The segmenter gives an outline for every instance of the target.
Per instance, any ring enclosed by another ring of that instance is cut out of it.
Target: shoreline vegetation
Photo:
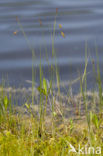
[[[11,104],[12,94],[9,90],[9,94],[4,90],[2,89],[0,100],[0,156],[5,155],[10,156],[14,155],[21,156],[25,155],[26,156],[37,156],[41,155],[48,156],[64,156],[71,155],[69,156],[82,155],[102,155],[103,151],[103,112],[100,108],[100,98],[98,92],[88,92],[85,94],[86,98],[87,108],[87,113],[85,109],[85,103],[82,94],[80,94],[70,97],[65,96],[58,97],[58,95],[55,95],[54,106],[49,104],[52,99],[48,99],[46,108],[45,109],[46,98],[44,98],[42,106],[35,104],[33,105],[26,102],[21,106],[16,105],[12,107]],[[63,104],[62,98],[65,100]],[[75,149],[73,152],[73,148]]]
[[[103,101],[102,82],[99,68],[98,55],[97,56],[97,66],[94,61],[92,61],[93,69],[94,76],[95,76],[97,88],[95,92],[95,85],[94,87],[94,91],[87,91],[87,74],[88,76],[87,68],[88,64],[87,47],[87,42],[85,45],[85,65],[83,74],[78,76],[80,77],[75,80],[80,80],[80,89],[77,95],[73,95],[71,91],[71,86],[68,87],[68,95],[61,95],[60,84],[60,80],[58,68],[56,62],[56,57],[55,53],[54,42],[56,22],[56,18],[58,13],[58,9],[56,9],[56,13],[53,30],[52,37],[52,56],[55,60],[55,65],[50,64],[50,74],[51,80],[48,81],[44,76],[40,59],[40,74],[39,72],[40,85],[35,88],[36,84],[35,79],[36,72],[34,68],[34,62],[36,58],[35,51],[31,46],[20,22],[17,17],[17,22],[26,40],[28,45],[32,52],[32,87],[28,91],[24,88],[16,90],[15,88],[5,88],[5,83],[1,84],[0,91],[0,156],[58,156],[62,156],[89,155],[103,155]],[[64,39],[66,36],[62,30],[62,25],[59,25],[61,34]],[[56,78],[57,90],[53,89],[53,83]],[[23,101],[20,101],[20,97],[24,98]],[[42,21],[40,21],[40,26],[42,26]],[[21,106],[17,105],[21,102]]]

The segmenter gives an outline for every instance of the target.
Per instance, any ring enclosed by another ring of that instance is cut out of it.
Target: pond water
[[[88,84],[91,89],[93,83],[93,79],[92,66],[91,59],[96,59],[96,48],[98,48],[98,52],[101,74],[102,76],[103,62],[103,4],[103,0],[28,0],[0,0],[0,79],[2,79],[2,76],[8,75],[8,80],[11,85],[16,85],[18,88],[18,85],[22,84],[26,86],[30,85],[26,80],[32,80],[32,53],[29,47],[30,45],[34,49],[36,57],[34,61],[34,66],[37,70],[36,81],[39,82],[39,77],[40,53],[41,51],[41,63],[44,71],[44,75],[48,80],[50,77],[48,69],[47,55],[50,64],[55,63],[55,59],[51,58],[52,48],[52,40],[51,35],[53,31],[53,27],[56,14],[56,8],[58,8],[58,14],[56,18],[56,30],[54,42],[56,56],[56,60],[59,70],[61,82],[62,82],[66,85],[72,80],[78,77],[79,71],[83,72],[85,61],[85,47],[87,42],[88,58]],[[29,41],[29,44],[26,40],[21,31],[21,28],[16,19],[17,16]],[[61,36],[61,31],[65,33],[65,37]],[[59,28],[59,24],[61,24],[63,28]]]

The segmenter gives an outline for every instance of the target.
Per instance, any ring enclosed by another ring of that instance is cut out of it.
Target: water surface
[[[40,54],[41,50],[41,63],[44,71],[44,75],[48,80],[50,77],[48,67],[48,63],[46,59],[46,54],[48,55],[48,59],[50,64],[56,61],[51,57],[52,49],[52,44],[51,35],[53,31],[53,26],[56,13],[56,8],[58,8],[58,14],[56,20],[56,24],[55,47],[55,51],[57,59],[57,64],[59,69],[61,82],[67,85],[66,82],[74,79],[78,77],[78,73],[79,71],[83,72],[85,61],[85,47],[86,41],[88,46],[88,70],[90,73],[88,76],[88,84],[91,89],[93,85],[93,76],[92,71],[91,58],[96,59],[96,47],[98,47],[98,54],[100,59],[100,63],[101,75],[103,76],[102,72],[103,66],[103,4],[103,0],[49,0],[13,0],[1,0],[0,3],[0,80],[2,77],[2,75],[8,75],[9,83],[18,87],[20,84],[24,84],[26,86],[31,84],[27,84],[26,80],[32,80],[32,53],[26,41],[16,20],[16,17],[18,17],[28,38],[30,46],[34,47],[36,58],[34,62],[34,68],[37,69],[36,81],[39,82],[39,76]],[[65,32],[65,39],[61,35],[61,31]],[[60,23],[62,25],[62,29],[58,28]],[[17,34],[15,36],[14,33],[16,30]],[[40,26],[40,20],[43,23]]]

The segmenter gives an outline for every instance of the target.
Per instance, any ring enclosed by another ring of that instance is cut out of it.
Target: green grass
[[[73,119],[67,118],[63,119],[58,109],[55,108],[55,112],[53,120],[52,117],[52,113],[51,115],[49,114],[41,117],[41,119],[35,117],[35,108],[32,108],[33,112],[29,111],[31,107],[27,105],[22,108],[21,106],[20,108],[13,110],[12,110],[11,114],[7,109],[7,104],[9,100],[5,97],[4,97],[2,105],[4,108],[2,113],[0,116],[0,155],[10,155],[10,156],[14,155],[21,156],[25,155],[29,156],[35,155],[40,156],[38,155],[51,156],[57,156],[61,155],[65,156],[68,155],[70,149],[70,144],[78,151],[79,144],[83,149],[87,144],[89,148],[90,147],[94,147],[95,148],[99,147],[103,148],[103,113],[96,113],[92,112],[92,110],[88,113],[88,117],[76,115],[77,116]],[[23,113],[22,109],[26,109],[29,113],[27,114]],[[71,155],[75,155],[76,154],[71,152],[70,156]],[[55,126],[55,127],[51,125],[52,121]],[[67,107],[66,108],[62,111],[66,111]],[[55,128],[55,131],[51,130]],[[9,104],[8,107],[9,109]]]

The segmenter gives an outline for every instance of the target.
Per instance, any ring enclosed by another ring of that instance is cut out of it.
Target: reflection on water
[[[48,64],[46,60],[46,54],[48,55],[49,63],[54,63],[54,61],[51,57],[51,51],[52,47],[51,34],[53,30],[53,26],[56,12],[56,8],[58,8],[58,14],[57,19],[55,41],[54,40],[58,67],[59,67],[60,75],[61,80],[64,81],[75,78],[78,74],[78,70],[83,70],[85,59],[84,60],[85,54],[85,43],[87,40],[88,46],[88,51],[89,59],[88,68],[91,72],[91,58],[95,58],[95,42],[98,47],[98,52],[100,59],[100,64],[101,70],[103,65],[102,61],[103,53],[102,54],[103,48],[103,0],[68,0],[54,0],[50,1],[46,0],[29,0],[31,1],[23,0],[2,0],[0,3],[0,71],[1,75],[7,73],[9,78],[11,82],[16,84],[20,81],[26,82],[23,80],[31,79],[32,54],[24,37],[20,30],[20,28],[16,21],[16,17],[18,17],[20,21],[27,36],[31,46],[35,49],[36,58],[34,64],[37,69],[39,68],[40,56],[40,48],[41,50],[42,60],[42,64],[44,71],[45,76],[48,78]],[[62,30],[65,34],[65,38],[62,37],[60,31],[59,24],[63,25],[62,26]],[[92,76],[89,76],[89,80],[92,79]],[[12,33],[16,31],[16,34]],[[38,75],[36,78],[38,79]]]

